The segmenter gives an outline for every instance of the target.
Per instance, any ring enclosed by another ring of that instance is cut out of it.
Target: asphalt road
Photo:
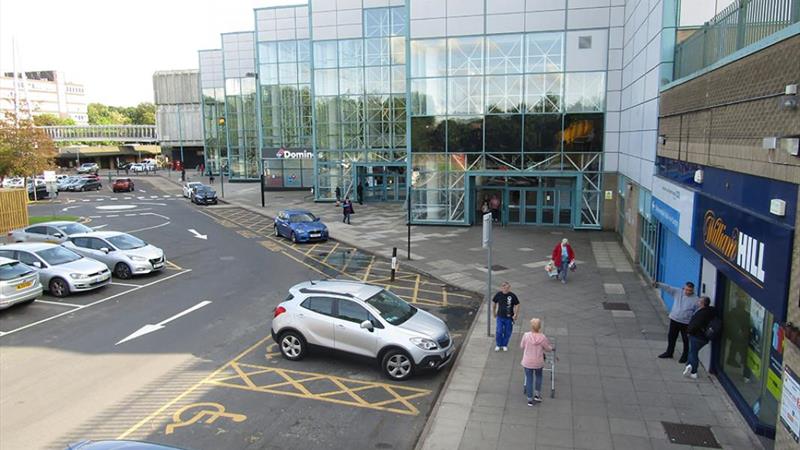
[[[32,206],[30,214],[67,213],[90,218],[90,226],[129,232],[165,250],[170,266],[160,273],[114,283],[100,291],[58,299],[47,296],[27,307],[13,307],[0,313],[0,449],[64,448],[68,443],[88,439],[120,438],[150,440],[189,449],[328,448],[413,448],[449,369],[422,375],[402,384],[387,383],[373,362],[318,351],[299,363],[283,360],[269,337],[272,308],[285,298],[287,287],[305,280],[334,276],[389,285],[400,295],[446,320],[459,344],[474,315],[479,299],[417,273],[401,269],[395,282],[388,280],[388,261],[332,241],[318,245],[297,245],[271,236],[270,221],[247,211],[229,207],[198,207],[179,197],[180,189],[164,180],[137,181],[138,193],[129,194],[107,192],[64,194],[57,202]],[[166,322],[162,329],[119,343],[142,327]]]

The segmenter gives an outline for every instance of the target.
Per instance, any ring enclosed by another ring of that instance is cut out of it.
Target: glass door
[[[568,225],[572,223],[573,194],[571,190],[562,189],[562,190],[557,191],[557,212],[556,223],[560,225]]]
[[[524,209],[525,213],[524,222],[527,224],[538,224],[540,220],[538,216],[539,206],[538,208],[539,191],[535,189],[530,189],[525,191],[525,202]]]
[[[555,225],[557,221],[556,213],[557,197],[558,190],[546,188],[541,190],[540,224],[545,225]]]
[[[507,223],[514,224],[523,223],[523,221],[520,212],[521,212],[523,193],[524,191],[520,189],[510,189],[506,192],[508,193],[507,210],[507,216],[508,218]]]

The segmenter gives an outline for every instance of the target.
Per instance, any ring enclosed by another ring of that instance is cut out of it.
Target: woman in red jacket
[[[572,248],[569,244],[568,239],[564,238],[561,243],[557,244],[553,250],[551,257],[555,264],[559,272],[559,277],[561,280],[562,284],[566,284],[567,274],[569,271],[569,266],[574,260],[574,253]]]

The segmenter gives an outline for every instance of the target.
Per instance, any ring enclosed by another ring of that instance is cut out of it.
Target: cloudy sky
[[[84,84],[90,101],[122,106],[133,105],[143,101],[152,101],[152,73],[158,70],[197,68],[197,49],[220,48],[220,32],[253,30],[253,8],[305,2],[294,0],[51,0],[0,0],[0,72],[12,72],[12,36],[17,43],[17,71],[58,70],[65,72],[67,80]],[[695,0],[683,3],[692,10],[681,13],[682,22],[701,22],[733,0]]]

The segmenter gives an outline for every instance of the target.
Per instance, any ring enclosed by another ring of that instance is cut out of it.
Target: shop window
[[[437,117],[429,116],[427,117],[413,117],[411,120],[411,144],[414,152],[445,152],[446,124],[442,117]]]
[[[447,119],[447,135],[448,151],[453,152],[481,152],[483,149],[483,129],[484,125],[482,117],[460,117]],[[412,141],[412,148],[417,149],[413,147]]]
[[[510,152],[520,152],[522,148],[522,115],[486,115],[485,148],[487,152],[497,153]]]

